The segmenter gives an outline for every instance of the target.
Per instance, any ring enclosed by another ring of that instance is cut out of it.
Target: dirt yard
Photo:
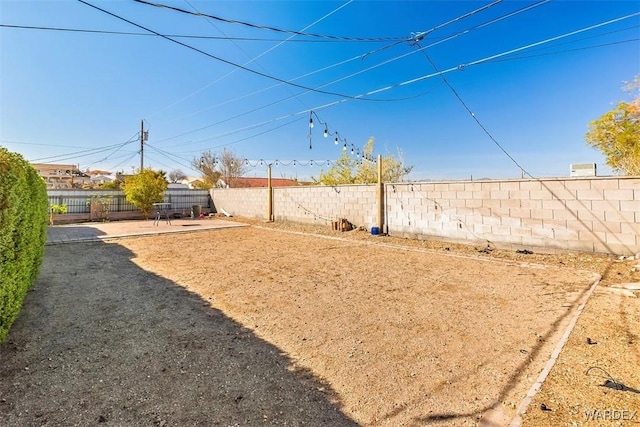
[[[123,239],[104,243],[78,243],[47,247],[41,275],[0,353],[0,425],[239,425],[423,426],[506,425],[543,368],[599,273],[605,277],[591,298],[556,365],[524,417],[523,425],[598,425],[585,421],[584,410],[639,409],[640,393],[603,387],[602,370],[585,371],[596,365],[630,388],[640,389],[639,314],[637,299],[599,291],[600,287],[636,278],[629,264],[600,256],[522,254],[465,246],[371,236],[361,231],[342,233],[311,227],[288,227],[272,223],[271,228],[251,227]]]

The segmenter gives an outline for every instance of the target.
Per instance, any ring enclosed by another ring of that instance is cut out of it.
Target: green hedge
[[[34,168],[21,156],[0,146],[0,344],[6,339],[9,329],[20,311],[25,295],[38,276],[43,256],[47,229],[48,201],[45,183]]]

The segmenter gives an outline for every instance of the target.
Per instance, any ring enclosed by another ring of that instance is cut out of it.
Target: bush
[[[149,169],[142,169],[135,175],[125,178],[124,182],[121,186],[122,190],[125,194],[126,200],[141,210],[145,219],[148,219],[149,215],[154,203],[162,202],[164,193],[166,191],[168,184],[166,180],[160,172]]]
[[[0,147],[0,344],[6,339],[10,327],[18,315],[27,292],[38,276],[43,256],[46,239],[48,210],[49,206],[45,183],[34,168],[21,156]]]

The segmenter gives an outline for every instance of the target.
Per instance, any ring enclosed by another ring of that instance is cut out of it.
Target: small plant
[[[57,204],[51,205],[50,209],[51,213],[56,214],[65,214],[68,212],[67,207],[67,205],[63,203],[64,204]]]
[[[63,203],[64,204],[56,204],[50,205],[49,214],[49,223],[50,225],[54,225],[53,215],[56,214],[65,214],[68,212],[67,207],[67,205]]]

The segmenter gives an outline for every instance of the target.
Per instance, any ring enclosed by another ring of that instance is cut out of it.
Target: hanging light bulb
[[[278,160],[275,161],[275,166],[278,166]]]
[[[310,161],[310,166],[313,167],[313,160]]]
[[[248,165],[249,163],[248,159],[245,159],[245,165]]]
[[[354,149],[352,146],[351,151],[352,156],[354,153]]]
[[[264,164],[262,158],[260,161],[260,165],[263,166]]]
[[[343,151],[346,151],[347,149],[347,145],[345,142],[343,146]]]
[[[324,135],[323,133],[324,138],[327,138],[329,134],[327,126],[325,124],[325,126]]]
[[[310,117],[309,122],[309,127],[312,128],[314,127],[313,119],[314,118]]]
[[[293,165],[295,168],[296,164],[296,160],[293,160]]]
[[[337,135],[334,141],[334,144],[337,145],[338,143],[338,138]]]

